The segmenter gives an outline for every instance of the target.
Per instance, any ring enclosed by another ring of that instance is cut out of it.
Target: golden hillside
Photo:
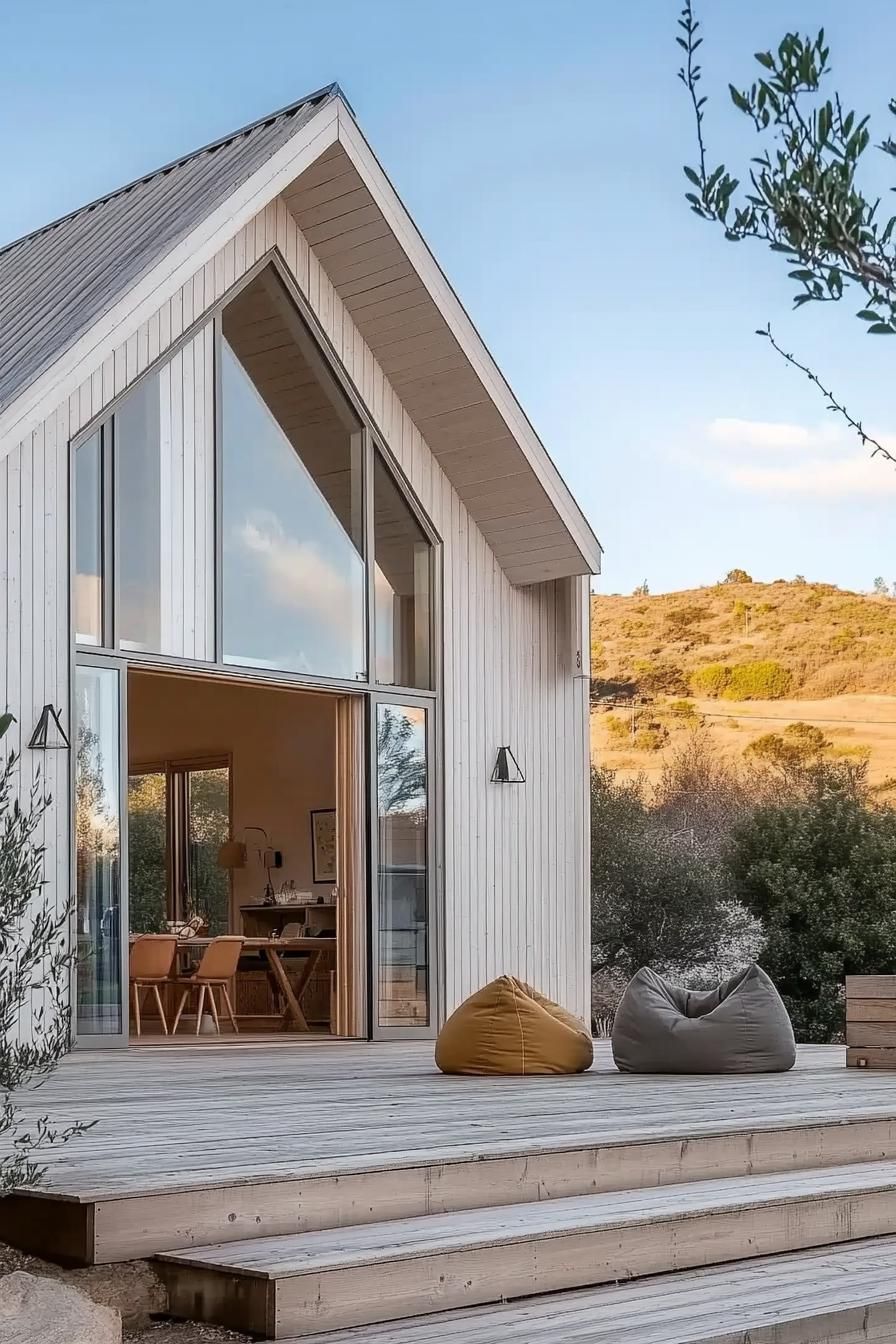
[[[829,754],[869,758],[873,781],[896,775],[896,598],[843,591],[832,585],[799,581],[770,583],[729,583],[656,596],[597,596],[592,599],[592,740],[598,759],[617,768],[655,771],[679,731],[702,719],[727,753],[740,754],[765,733],[785,736],[792,722],[813,723],[823,730]]]

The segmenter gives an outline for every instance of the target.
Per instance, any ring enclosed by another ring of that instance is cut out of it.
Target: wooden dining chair
[[[177,938],[170,935],[142,934],[131,943],[129,958],[129,980],[133,997],[134,1017],[137,1037],[142,1035],[140,997],[143,989],[151,989],[154,995],[164,1035],[169,1033],[159,986],[169,982],[177,951]]]
[[[184,988],[177,1010],[171,1034],[175,1034],[185,1005],[191,993],[198,992],[198,1000],[196,1020],[196,1036],[200,1031],[207,991],[209,1004],[216,1029],[220,1035],[220,1025],[218,1009],[215,999],[215,990],[219,989],[235,1034],[239,1030],[229,994],[228,983],[236,973],[244,941],[244,937],[224,935],[214,938],[207,946],[197,967],[191,975],[177,977],[176,983]]]

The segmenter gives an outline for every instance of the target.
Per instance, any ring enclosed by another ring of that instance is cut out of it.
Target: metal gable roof
[[[49,367],[55,359],[112,306],[115,301],[277,151],[329,100],[341,94],[335,83],[143,177],[0,249],[0,412]]]

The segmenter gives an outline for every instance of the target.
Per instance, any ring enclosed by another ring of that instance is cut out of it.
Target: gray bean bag
[[[695,992],[668,983],[647,967],[638,971],[627,986],[615,1016],[612,1034],[613,1057],[618,1068],[623,1072],[707,1074],[782,1072],[791,1069],[795,1061],[795,1039],[787,1010],[771,979],[755,964],[708,992]]]

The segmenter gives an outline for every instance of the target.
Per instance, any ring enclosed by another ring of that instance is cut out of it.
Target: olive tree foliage
[[[823,29],[814,37],[788,32],[775,49],[755,53],[759,74],[749,88],[728,87],[733,105],[752,122],[761,142],[758,152],[736,176],[722,163],[709,163],[705,119],[706,96],[701,95],[698,53],[703,41],[691,0],[687,0],[681,13],[677,41],[685,56],[679,75],[688,92],[693,108],[698,156],[696,164],[683,168],[689,184],[686,199],[698,218],[719,225],[730,242],[757,241],[783,257],[796,290],[794,305],[839,301],[857,290],[861,297],[857,315],[872,335],[896,334],[896,216],[884,217],[879,199],[863,190],[860,180],[864,157],[872,144],[869,117],[845,107],[839,95],[824,96],[821,89],[830,71],[830,52]],[[778,345],[769,326],[759,332],[788,362],[806,375],[826,397],[829,408],[841,415],[875,454],[896,462],[811,370]],[[888,137],[875,146],[884,155],[896,158],[896,141]],[[890,100],[889,111],[896,116],[896,99]]]
[[[734,897],[732,885],[721,854],[720,835],[726,834],[739,810],[715,812],[713,798],[701,789],[708,776],[698,748],[681,764],[683,781],[690,770],[701,791],[691,807],[673,780],[677,765],[665,768],[664,783],[653,797],[642,779],[624,780],[606,768],[592,770],[591,794],[592,970],[629,977],[643,965],[684,982],[719,979],[754,958],[762,941],[758,926]]]
[[[23,801],[17,791],[19,756],[11,751],[0,765],[0,1193],[37,1184],[44,1172],[34,1155],[47,1146],[66,1141],[84,1129],[83,1125],[55,1128],[46,1116],[27,1122],[15,1096],[50,1073],[70,1046],[70,1011],[66,997],[72,960],[68,936],[70,910],[57,910],[43,895],[45,847],[40,838],[41,823],[51,801],[37,777]],[[34,1023],[28,1035],[18,1035],[17,1025],[24,1008]],[[0,717],[0,738],[5,734],[14,719],[9,713]]]

